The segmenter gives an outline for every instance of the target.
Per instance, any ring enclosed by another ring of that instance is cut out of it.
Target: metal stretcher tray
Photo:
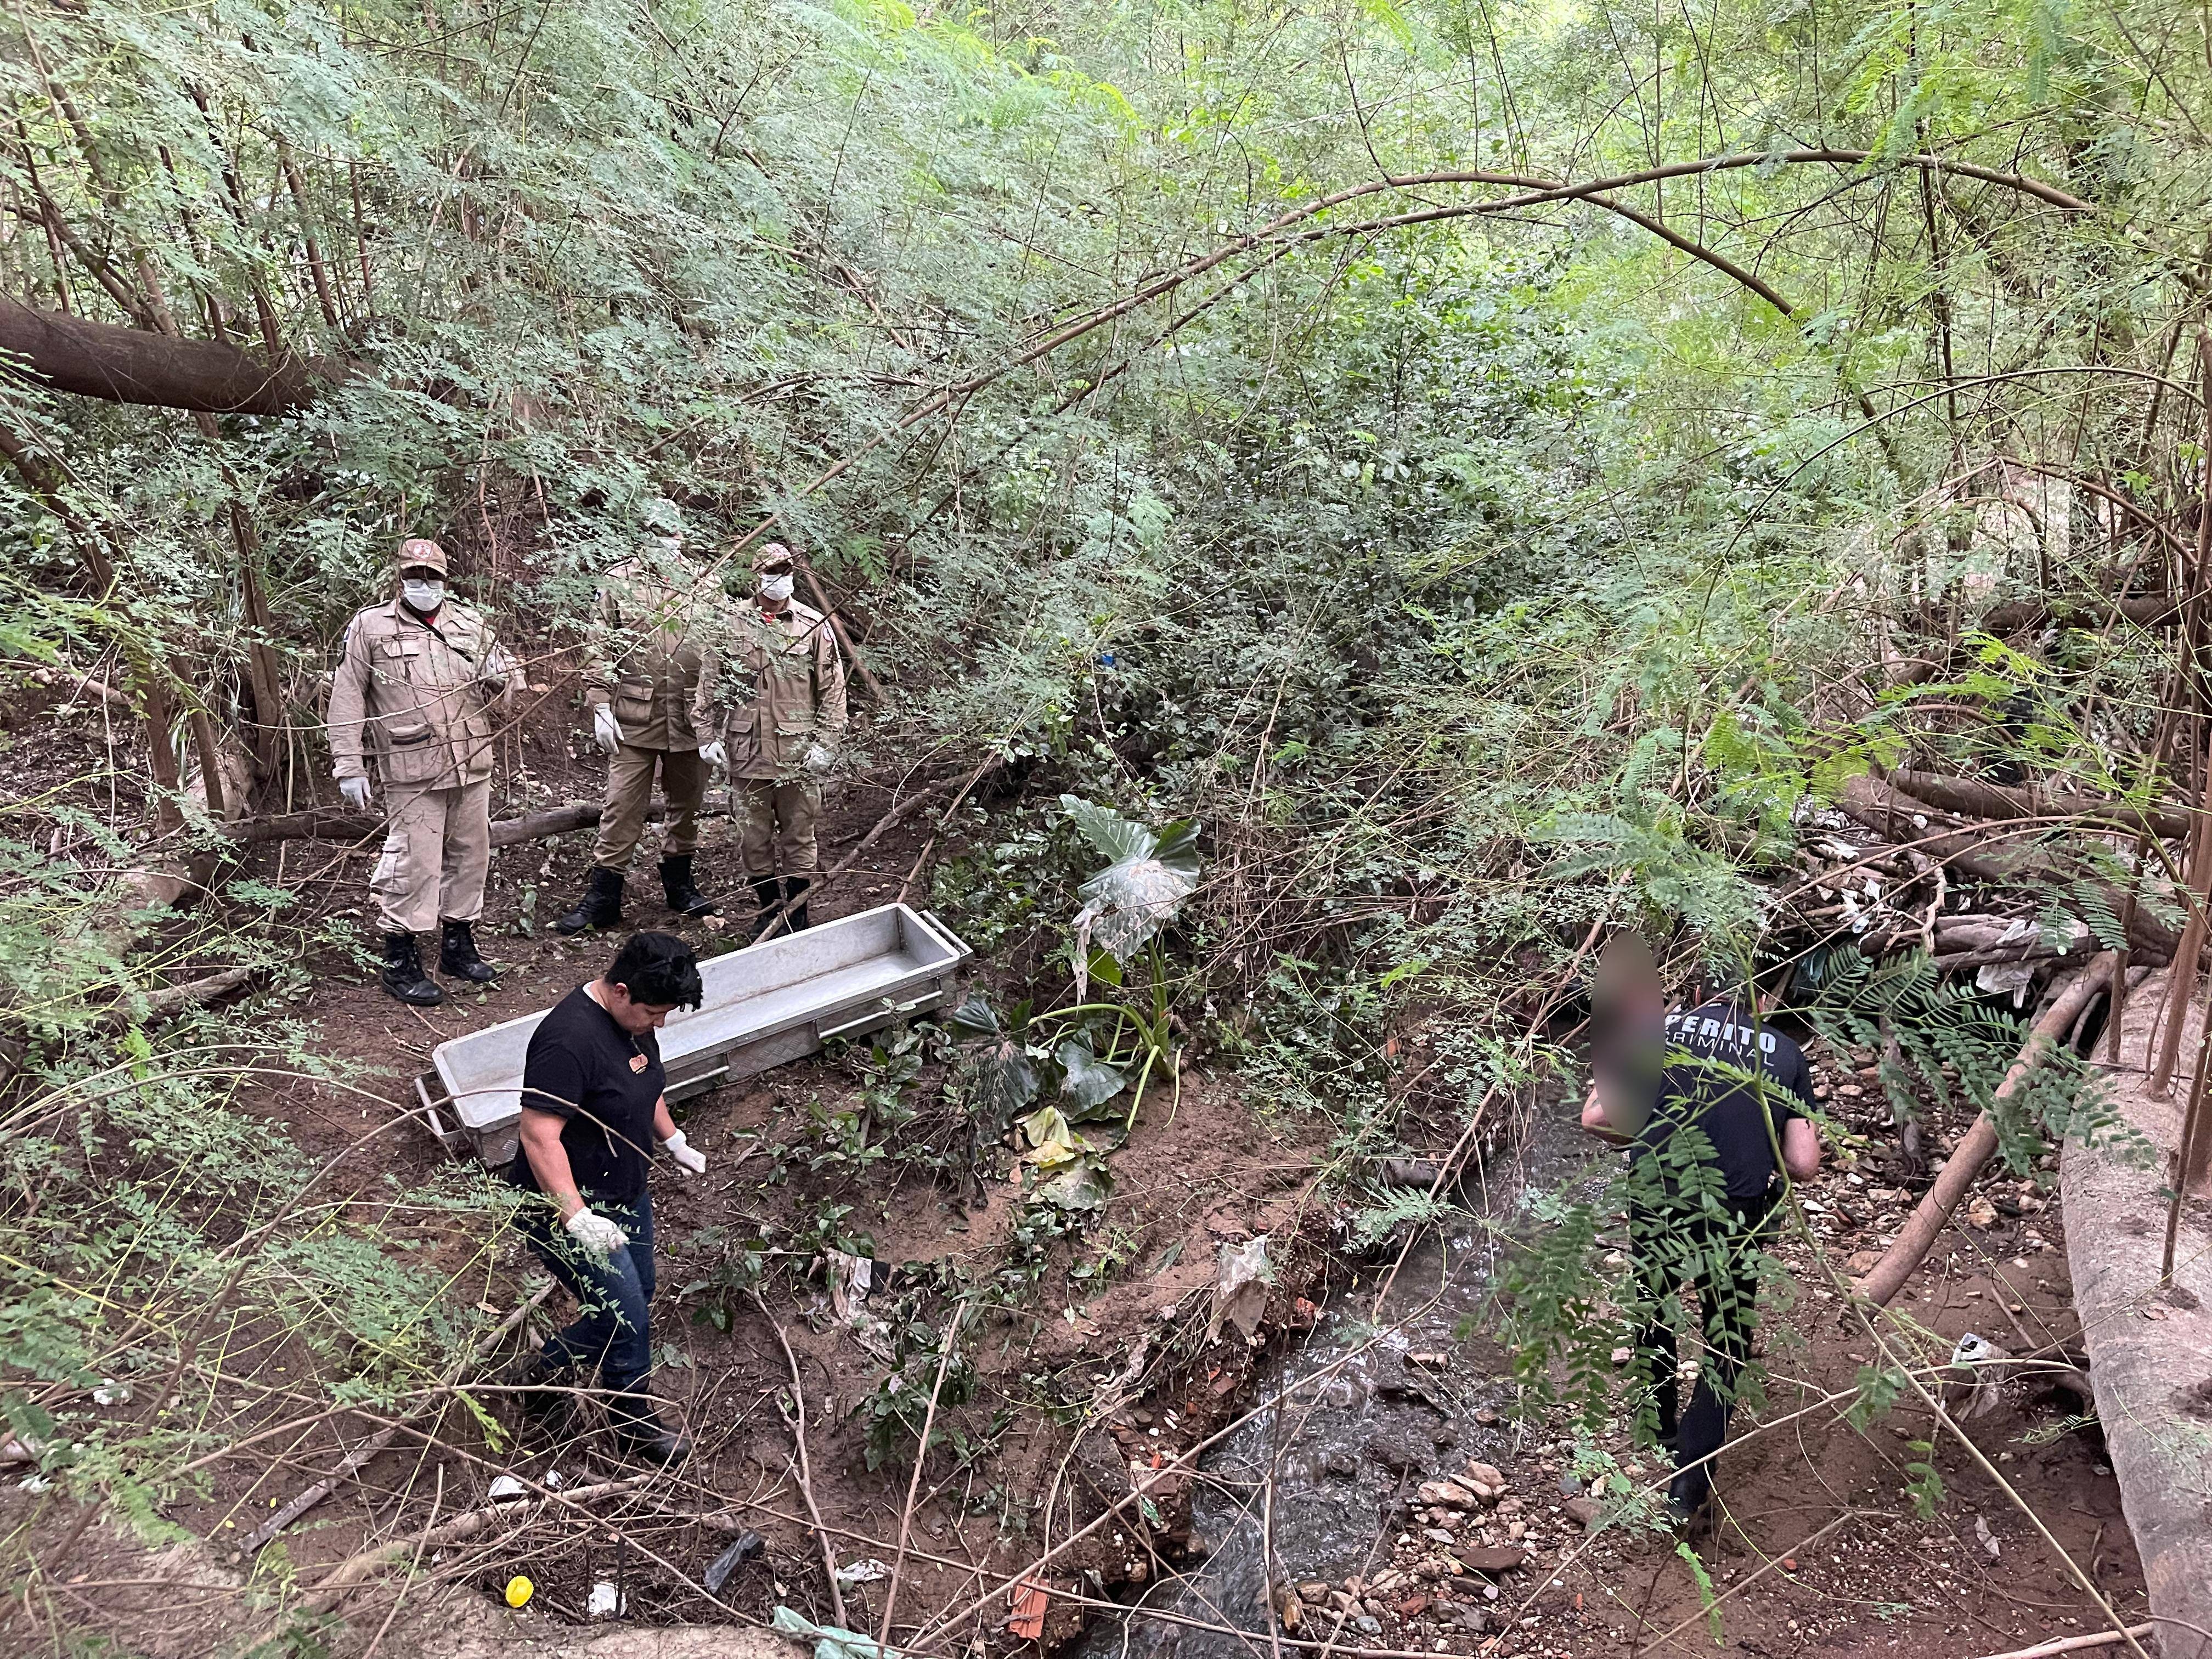
[[[896,902],[837,919],[702,961],[703,998],[699,1008],[672,1012],[659,1036],[668,1098],[673,1101],[810,1055],[832,1037],[856,1036],[956,1001],[959,971],[973,952],[933,915]],[[511,1162],[518,1144],[521,1079],[529,1041],[545,1010],[441,1043],[432,1053],[434,1069],[418,1077],[416,1088],[432,1133],[456,1156],[472,1154],[494,1169]]]

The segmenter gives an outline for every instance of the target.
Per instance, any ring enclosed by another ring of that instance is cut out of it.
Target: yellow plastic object
[[[505,1600],[510,1607],[519,1609],[526,1606],[534,1593],[534,1583],[526,1577],[518,1575],[509,1580],[505,1589]]]

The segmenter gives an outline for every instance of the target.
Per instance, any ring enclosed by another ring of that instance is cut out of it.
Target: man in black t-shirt
[[[1685,1522],[1698,1516],[1711,1497],[1712,1472],[1753,1335],[1760,1253],[1771,1212],[1785,1188],[1780,1181],[1808,1182],[1820,1165],[1808,1064],[1800,1046],[1752,1014],[1750,997],[1720,994],[1666,1019],[1666,1061],[1649,1115],[1631,1139],[1613,1128],[1596,1087],[1583,1110],[1583,1127],[1632,1148],[1630,1234],[1636,1276],[1637,1367],[1651,1390],[1660,1439],[1675,1455],[1669,1503]],[[1679,1382],[1675,1330],[1685,1283],[1695,1285],[1703,1316],[1705,1353],[1689,1410],[1678,1418]]]
[[[647,1308],[655,1286],[652,1211],[646,1178],[650,1147],[656,1140],[688,1174],[703,1173],[706,1161],[670,1116],[656,1033],[675,1006],[698,1006],[703,988],[691,947],[672,935],[642,932],[629,939],[602,976],[569,994],[538,1023],[528,1047],[522,1081],[520,1144],[508,1178],[544,1201],[526,1202],[517,1222],[531,1248],[578,1299],[580,1316],[518,1369],[517,1385],[538,1389],[571,1386],[575,1372],[597,1368],[617,1433],[639,1454],[665,1465],[688,1455],[690,1442],[662,1424],[643,1387],[652,1363]]]

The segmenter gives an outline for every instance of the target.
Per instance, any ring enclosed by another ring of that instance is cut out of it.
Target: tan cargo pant
[[[443,788],[407,785],[385,785],[387,836],[369,883],[386,932],[424,933],[434,930],[441,920],[474,921],[482,913],[490,854],[489,810],[491,779]]]
[[[665,855],[695,853],[701,837],[698,819],[711,769],[695,750],[657,750],[623,743],[610,758],[607,787],[592,860],[597,866],[618,871],[626,869],[643,833],[657,766],[669,814],[661,842]]]
[[[738,830],[743,872],[749,879],[764,879],[780,873],[787,875],[811,874],[819,867],[815,825],[821,805],[821,785],[811,779],[792,781],[738,778],[732,782],[732,815]]]

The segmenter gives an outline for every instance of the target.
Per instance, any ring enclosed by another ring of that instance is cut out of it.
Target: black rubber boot
[[[811,878],[805,876],[791,876],[785,878],[785,890],[789,908],[787,914],[787,929],[793,933],[805,929],[811,925],[805,896],[811,884]]]
[[[553,925],[556,933],[568,935],[587,929],[601,929],[622,923],[622,900],[624,880],[623,872],[596,866],[591,870],[585,892],[576,907],[556,920]]]
[[[495,979],[500,969],[481,957],[474,940],[471,921],[447,919],[441,921],[441,943],[439,964],[440,973],[481,984]]]
[[[783,901],[781,881],[772,877],[764,878],[754,878],[750,884],[759,907],[759,913],[752,929],[749,943],[757,943],[769,935]]]
[[[501,1375],[501,1382],[516,1391],[521,1411],[541,1428],[566,1424],[571,1410],[575,1377],[573,1369],[550,1362],[542,1352],[526,1354],[512,1362]]]
[[[421,963],[416,938],[411,933],[386,933],[384,936],[384,964],[380,975],[380,984],[392,996],[404,1002],[416,1006],[437,1006],[444,1000],[441,989],[424,975]]]
[[[639,1460],[662,1467],[675,1467],[686,1460],[693,1449],[690,1438],[669,1429],[654,1416],[645,1416],[616,1422],[616,1435],[627,1452]]]
[[[716,902],[701,892],[693,882],[694,855],[690,854],[665,855],[660,862],[659,872],[668,908],[688,917],[698,917],[715,914],[719,908]]]

